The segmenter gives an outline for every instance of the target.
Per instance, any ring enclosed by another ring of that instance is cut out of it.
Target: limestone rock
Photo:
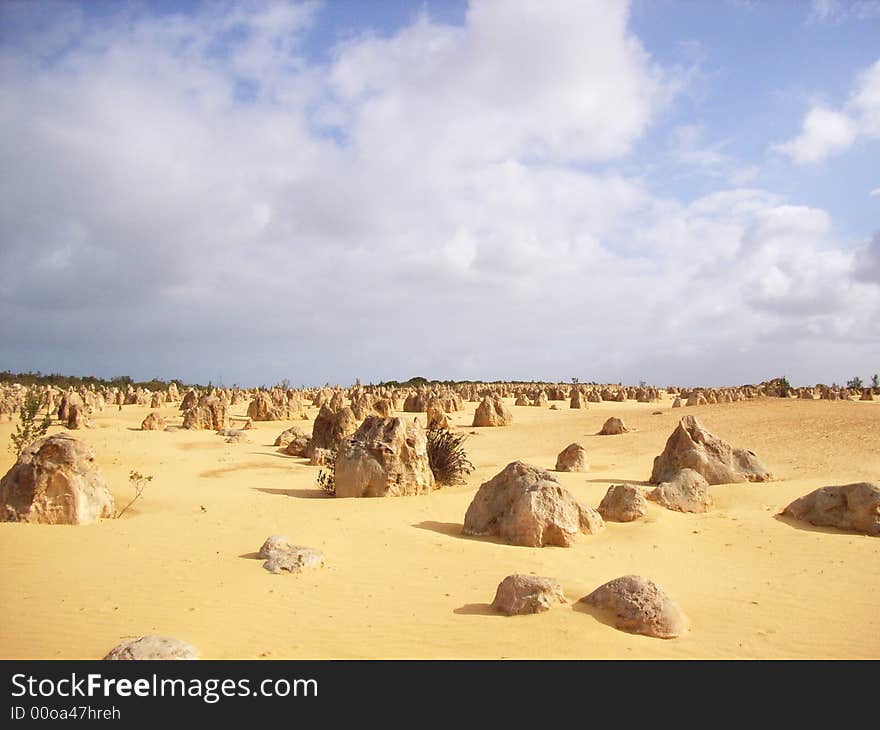
[[[516,461],[509,464],[492,479],[482,484],[466,512],[462,533],[469,535],[496,535],[513,544],[534,547],[549,545],[570,547],[579,533],[595,534],[603,527],[604,521],[596,511],[576,501],[572,495],[560,485],[553,473],[539,467]]]
[[[880,537],[880,487],[872,483],[863,482],[844,485],[822,487],[795,500],[784,509],[782,514],[819,526],[829,526],[844,530],[852,530]]]
[[[218,431],[229,426],[229,413],[227,403],[214,396],[204,396],[199,401],[197,405],[184,411],[183,428],[198,430],[211,430]]]
[[[392,417],[394,414],[394,406],[391,400],[387,398],[380,398],[373,402],[372,409],[373,413],[383,418]]]
[[[274,445],[283,447],[286,454],[293,456],[305,456],[311,441],[310,435],[303,433],[298,427],[294,426],[282,432],[277,438]]]
[[[167,424],[160,414],[156,412],[151,412],[143,421],[141,425],[141,430],[164,430]]]
[[[506,409],[500,397],[495,397],[485,396],[477,408],[473,420],[472,427],[479,427],[502,426],[510,425],[513,421],[513,415]]]
[[[319,448],[311,448],[311,443],[308,448],[308,453],[302,454],[310,458],[309,464],[313,466],[325,466],[335,461],[336,451],[331,449]]]
[[[648,499],[654,501],[671,510],[688,513],[704,513],[709,511],[713,505],[708,482],[700,473],[688,468],[680,470],[669,482],[664,482],[648,493]]]
[[[556,465],[556,471],[563,472],[582,472],[587,471],[588,467],[587,453],[583,446],[577,443],[572,443],[558,454]]]
[[[598,435],[617,435],[629,432],[630,430],[619,417],[608,417]]]
[[[298,427],[293,426],[281,432],[276,438],[273,444],[275,446],[285,448],[294,438],[302,433]]]
[[[304,434],[297,434],[290,441],[285,448],[285,453],[292,456],[299,457],[306,456],[311,441],[310,437]]]
[[[617,628],[629,632],[660,638],[675,638],[687,630],[689,622],[681,608],[653,581],[637,575],[627,575],[608,582],[579,600],[611,615]]]
[[[427,404],[427,397],[425,392],[421,391],[413,392],[405,399],[403,409],[404,412],[426,412]]]
[[[77,402],[72,402],[69,406],[68,416],[66,424],[67,429],[76,430],[90,427],[86,414],[85,406]]]
[[[184,412],[196,406],[199,399],[195,389],[190,389],[184,396],[178,409]]]
[[[291,419],[307,420],[308,418],[302,397],[298,391],[291,390],[286,393],[287,405],[287,417]]]
[[[515,574],[506,577],[498,586],[492,605],[494,609],[509,616],[514,615],[533,614],[547,611],[555,604],[561,604],[567,602],[559,582],[554,579],[520,574]]]
[[[75,404],[79,405],[81,402],[80,396],[71,390],[63,394],[60,399],[57,414],[60,421],[65,424],[69,423],[71,405]]]
[[[351,409],[347,406],[335,411],[325,404],[320,410],[314,421],[310,449],[336,449],[342,441],[352,435],[358,429],[358,423]]]
[[[427,417],[427,429],[449,429],[449,424],[448,419],[443,407],[442,403],[439,398],[433,397],[428,402],[426,407]]]
[[[289,413],[286,400],[282,403],[276,403],[268,393],[264,391],[258,391],[250,403],[247,410],[247,416],[254,421],[268,421],[283,420],[287,419]]]
[[[66,434],[57,434],[40,439],[24,449],[17,462],[0,481],[0,521],[17,521],[50,524],[87,524],[103,517],[113,517],[115,509],[114,499],[95,461],[94,453],[88,445]]]
[[[642,518],[647,512],[647,501],[641,491],[637,487],[627,484],[610,486],[599,506],[598,511],[606,521],[629,522]]]
[[[656,484],[668,481],[682,469],[689,468],[701,474],[710,485],[749,481],[762,482],[772,479],[770,472],[753,452],[740,448],[735,448],[703,428],[694,416],[684,416],[668,440],[662,453],[655,458],[650,482]]]
[[[401,417],[383,418],[376,416],[369,416],[352,437],[340,445],[335,464],[335,497],[360,497],[412,495],[428,492],[435,488],[435,482],[428,459],[426,433],[416,421],[407,422]]]
[[[284,571],[292,573],[298,573],[304,570],[323,567],[325,563],[325,558],[322,552],[312,548],[293,545],[287,538],[281,535],[273,535],[265,540],[258,553],[258,557],[265,560],[263,567],[270,572],[278,574]]]
[[[121,643],[113,648],[103,659],[108,660],[190,660],[197,659],[197,650],[189,644],[176,639],[162,636],[149,635]]]
[[[373,412],[373,396],[368,393],[363,393],[352,401],[351,409],[357,420],[361,421]]]
[[[341,411],[345,407],[345,398],[344,393],[340,390],[334,390],[330,399],[329,404],[330,409],[335,412]]]

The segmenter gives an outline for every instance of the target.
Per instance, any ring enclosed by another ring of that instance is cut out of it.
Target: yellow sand
[[[773,516],[791,500],[823,485],[880,479],[880,403],[765,400],[677,409],[664,404],[600,403],[583,410],[514,407],[514,426],[476,429],[467,446],[477,469],[465,485],[416,498],[330,499],[315,487],[317,469],[270,446],[289,422],[257,423],[248,443],[230,444],[212,432],[140,432],[148,407],[111,407],[93,419],[94,428],[74,434],[90,444],[119,505],[131,499],[130,470],[154,476],[143,497],[123,518],[84,527],[0,524],[0,583],[3,587],[0,658],[99,658],[121,640],[153,632],[191,642],[204,658],[818,658],[879,658],[880,650],[880,539],[826,529],[797,527]],[[696,414],[707,428],[733,444],[753,449],[780,479],[770,483],[712,487],[716,510],[704,515],[680,515],[650,503],[647,518],[630,524],[609,523],[598,536],[583,536],[574,548],[523,548],[460,535],[464,514],[477,487],[515,458],[553,469],[557,453],[574,440],[585,446],[592,462],[588,473],[558,474],[561,483],[594,508],[612,483],[644,480],[681,414]],[[653,579],[678,601],[693,622],[688,635],[664,641],[620,632],[581,610],[576,601],[603,582],[633,572]],[[514,571],[558,578],[570,603],[534,616],[504,617],[489,610],[498,582]],[[251,555],[275,532],[326,552],[328,568],[299,575],[267,573]],[[619,415],[637,432],[616,436],[594,435],[608,416]],[[0,474],[14,462],[6,448],[14,424],[0,424]],[[475,403],[451,420],[469,432]],[[181,423],[176,407],[161,409],[171,424]]]

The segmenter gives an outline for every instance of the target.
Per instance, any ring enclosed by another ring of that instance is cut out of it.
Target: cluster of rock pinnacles
[[[645,517],[648,499],[670,510],[688,513],[708,512],[712,507],[710,485],[772,480],[772,474],[752,451],[734,447],[703,428],[694,416],[683,416],[653,464],[649,490],[633,484],[612,484],[596,510],[579,502],[549,470],[516,460],[480,486],[465,514],[462,533],[471,536],[494,536],[511,544],[530,547],[571,547],[581,535],[597,535],[608,521],[629,522]],[[336,497],[401,496],[421,494],[437,488],[427,457],[426,433],[418,421],[392,416],[401,406],[402,394],[390,391],[378,396],[365,392],[349,393],[351,405],[346,405],[341,390],[322,389],[312,400],[320,409],[310,435],[294,426],[279,435],[274,445],[321,466],[334,458]],[[0,520],[52,524],[83,524],[114,515],[116,505],[89,446],[62,432],[31,443],[0,482]],[[643,576],[625,575],[604,583],[578,601],[622,630],[659,638],[674,638],[686,631],[690,622],[681,608],[661,587]],[[811,524],[880,535],[880,488],[867,482],[820,488],[792,502],[780,514]],[[505,577],[497,588],[492,607],[505,615],[540,613],[567,601],[560,582],[552,578],[516,574]],[[185,429],[213,429],[231,441],[243,440],[243,429],[230,429],[229,406],[241,402],[242,392],[222,392],[199,396],[191,389],[181,401]],[[256,555],[269,573],[296,573],[325,566],[325,556],[316,549],[296,545],[282,535],[268,537]],[[167,636],[144,636],[113,647],[105,659],[194,659],[198,653],[192,646]],[[307,418],[302,398],[296,391],[257,392],[249,406],[245,431],[251,422]],[[128,393],[98,395],[67,393],[60,399],[59,416],[69,428],[87,427],[86,404],[109,402],[146,404],[149,395],[129,388]],[[447,415],[464,409],[459,393],[428,394],[420,390],[405,397],[404,412],[426,412],[429,428],[448,427]],[[514,418],[502,401],[502,393],[489,392],[476,408],[472,427],[509,426]],[[571,408],[586,408],[588,402],[637,398],[641,403],[658,399],[651,390],[583,393],[576,387],[571,392]],[[583,472],[589,468],[586,449],[572,442],[557,457],[556,472]],[[693,392],[687,405],[737,400],[724,390],[717,395]],[[604,423],[599,435],[620,435],[630,431],[620,418],[611,417]],[[530,395],[520,393],[516,405],[547,406],[548,394],[542,390]],[[156,410],[143,421],[143,430],[172,430]],[[180,397],[169,389],[168,394],[153,394],[150,404],[153,409]],[[565,399],[565,392],[550,390],[551,399]],[[476,401],[476,391],[464,394]]]

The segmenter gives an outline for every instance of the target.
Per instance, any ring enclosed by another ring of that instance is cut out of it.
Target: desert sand
[[[100,658],[121,641],[146,634],[165,634],[193,644],[204,658],[798,658],[880,658],[880,542],[876,538],[798,523],[775,516],[792,500],[820,486],[880,479],[880,403],[769,398],[675,409],[668,398],[659,403],[591,402],[588,410],[519,406],[505,399],[516,421],[505,428],[471,428],[476,402],[448,416],[454,429],[470,433],[466,449],[476,469],[463,486],[445,487],[427,495],[378,499],[333,499],[316,488],[318,469],[271,446],[277,434],[294,423],[310,430],[312,421],[256,422],[245,443],[229,443],[211,431],[139,431],[147,406],[108,407],[91,419],[93,428],[72,433],[90,445],[120,507],[134,496],[128,478],[132,469],[153,477],[141,499],[119,519],[79,527],[0,523],[4,615],[0,627],[1,658]],[[526,548],[460,535],[464,514],[478,487],[516,458],[553,470],[558,452],[574,440],[585,446],[591,467],[584,473],[557,473],[558,480],[582,502],[596,508],[610,485],[623,482],[644,483],[669,434],[684,414],[695,414],[704,426],[728,442],[754,450],[777,478],[772,482],[711,486],[715,509],[705,514],[680,514],[650,502],[645,519],[625,524],[611,522],[597,535],[581,535],[573,548]],[[648,576],[673,596],[691,620],[690,631],[677,639],[664,640],[622,632],[588,614],[576,601],[606,581],[630,573]],[[537,615],[506,617],[489,608],[500,580],[511,573],[532,573],[558,579],[569,602]],[[299,574],[269,574],[254,556],[267,536],[278,533],[326,553],[327,567]],[[15,462],[7,448],[15,423],[0,423],[0,474]],[[615,436],[596,436],[608,416],[619,416],[635,431]],[[180,411],[171,405],[160,410],[170,424],[180,424]],[[232,408],[233,415],[245,415],[245,402]]]

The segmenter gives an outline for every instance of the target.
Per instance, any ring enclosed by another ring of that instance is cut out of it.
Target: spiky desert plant
[[[467,437],[463,434],[455,434],[447,429],[427,429],[427,449],[430,467],[437,483],[441,485],[450,485],[461,484],[466,481],[465,477],[473,471],[474,467],[467,457],[463,444]]]
[[[39,391],[35,386],[27,389],[19,415],[19,422],[16,427],[16,432],[11,435],[12,442],[10,449],[18,459],[25,448],[38,439],[45,435],[52,423],[51,417],[48,413],[39,421],[38,416],[39,412],[47,402],[46,394]]]

